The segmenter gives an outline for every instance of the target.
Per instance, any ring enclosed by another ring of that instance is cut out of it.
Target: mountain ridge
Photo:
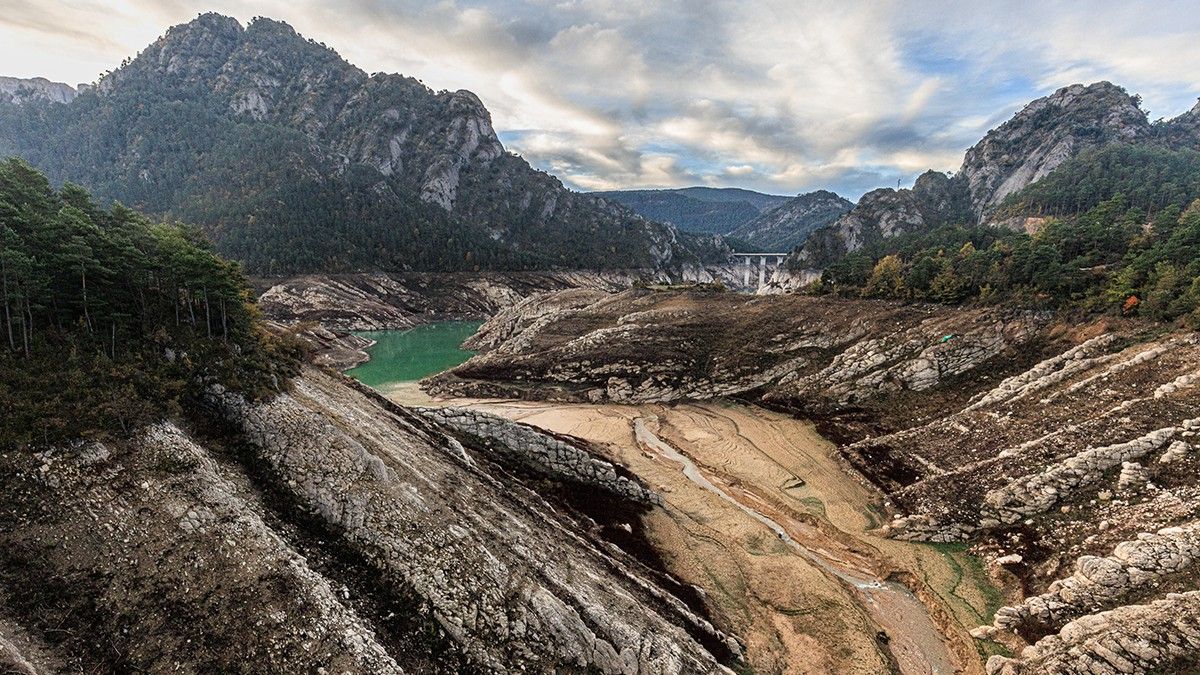
[[[949,176],[930,170],[920,176],[911,189],[878,189],[865,194],[856,207],[826,229],[818,230],[802,249],[794,253],[775,282],[789,287],[792,275],[802,283],[813,278],[814,272],[841,256],[879,239],[954,223],[974,223],[1017,226],[1012,220],[992,223],[992,215],[1006,198],[1049,175],[1063,163],[1087,151],[1114,144],[1190,147],[1200,146],[1200,104],[1174,119],[1152,123],[1140,108],[1140,98],[1105,80],[1088,85],[1072,84],[1029,103],[967,150],[959,171]],[[946,180],[932,178],[935,173]]]
[[[116,199],[151,213],[176,217],[206,226],[219,250],[264,273],[389,269],[632,268],[675,269],[699,262],[699,251],[721,251],[718,243],[693,239],[611,203],[566,189],[557,178],[537,170],[504,149],[492,128],[490,114],[474,93],[437,91],[398,73],[368,75],[327,47],[299,35],[286,23],[260,18],[244,26],[235,18],[209,13],[175,27],[67,104],[50,106],[39,100],[0,109],[0,154],[23,155],[57,181],[80,181],[106,199]]]

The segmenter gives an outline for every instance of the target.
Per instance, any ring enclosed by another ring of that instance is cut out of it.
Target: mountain
[[[325,46],[301,37],[286,23],[260,18],[245,26],[229,16],[206,14],[173,28],[126,63],[74,98],[48,84],[27,96],[28,85],[15,85],[14,103],[0,104],[0,154],[21,154],[57,182],[72,180],[93,189],[102,200],[117,200],[146,212],[203,224],[219,250],[261,273],[413,269],[677,267],[696,260],[696,254],[675,230],[593,196],[570,192],[558,180],[503,149],[481,100],[468,91],[433,91],[414,79],[394,74],[368,75]]]
[[[757,249],[767,251],[788,251],[803,243],[811,232],[827,226],[854,207],[854,203],[825,189],[797,196],[744,223],[727,234],[731,237],[748,243]]]
[[[69,85],[50,81],[44,78],[32,78],[26,79],[0,76],[0,102],[13,103],[18,104],[33,101],[44,101],[56,103],[69,103],[77,94],[77,90]]]
[[[928,171],[916,179],[913,189],[880,188],[865,194],[854,208],[837,218],[830,226],[813,230],[804,241],[803,247],[792,255],[790,259],[809,267],[821,267],[870,243],[899,234],[924,229],[936,223],[969,219],[970,211],[962,181],[935,171]]]
[[[1142,146],[1177,151],[1200,146],[1200,105],[1176,119],[1152,124],[1139,106],[1140,99],[1108,81],[1086,86],[1076,83],[1030,103],[1002,125],[988,133],[966,152],[961,168],[951,177],[931,171],[922,175],[911,190],[879,189],[866,194],[856,207],[827,228],[818,231],[787,261],[790,270],[821,268],[845,254],[858,250],[865,244],[899,234],[926,231],[945,224],[982,223],[1020,227],[1025,218],[1012,219],[1013,209],[1000,209],[1003,203],[1018,200],[1023,190],[1037,184],[1074,159],[1089,156],[1111,146]],[[1091,206],[1101,200],[1093,194]]]
[[[625,190],[590,193],[596,196],[621,204],[649,219],[672,224],[686,232],[713,234],[726,234],[770,209],[787,201],[787,197],[760,193],[736,188],[714,188],[697,186],[677,189],[645,190]]]
[[[997,129],[988,132],[980,142],[968,150],[959,173],[965,180],[975,215],[981,220],[1008,195],[1044,177],[1068,159],[1084,150],[1115,142],[1135,142],[1150,135],[1151,126],[1146,115],[1139,107],[1139,99],[1110,82],[1100,82],[1087,86],[1077,84],[1057,90],[1054,94],[1033,101]]]

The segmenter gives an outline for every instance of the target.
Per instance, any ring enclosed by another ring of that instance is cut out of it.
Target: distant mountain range
[[[191,22],[174,27],[131,60],[82,91],[44,80],[0,79],[0,156],[21,155],[57,182],[72,181],[88,187],[104,200],[118,200],[141,211],[203,225],[222,253],[243,261],[254,273],[277,274],[384,269],[642,268],[675,269],[726,253],[718,240],[687,235],[611,202],[565,189],[555,177],[536,170],[501,146],[484,105],[470,91],[434,92],[414,79],[394,74],[368,75],[325,46],[299,36],[288,24],[260,18],[245,26],[231,17],[205,13]]]
[[[713,234],[726,234],[765,212],[789,200],[786,196],[772,195],[736,188],[689,187],[674,189],[639,190],[624,190],[596,192],[590,194],[619,203],[650,219],[671,224],[686,232]]]
[[[822,190],[793,197],[766,194],[743,189],[699,187],[673,189],[608,191],[591,193],[626,206],[649,219],[672,224],[687,232],[726,235],[741,243],[756,249],[787,252],[803,241],[809,232],[829,224],[852,207],[853,203],[831,192]]]

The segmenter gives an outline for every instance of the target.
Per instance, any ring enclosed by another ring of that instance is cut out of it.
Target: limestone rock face
[[[1040,319],[1032,314],[1002,316],[981,312],[914,313],[901,317],[896,307],[880,303],[848,303],[791,296],[769,296],[752,299],[732,294],[695,292],[664,296],[636,290],[613,294],[581,289],[532,297],[491,318],[467,344],[484,352],[454,370],[432,379],[428,385],[434,392],[461,395],[531,396],[626,403],[712,398],[765,389],[774,397],[803,399],[830,405],[848,405],[904,391],[926,391],[998,358],[1031,337]]]
[[[994,656],[987,661],[987,675],[1008,675],[1047,673],[1116,675],[1120,673],[1187,672],[1194,667],[1194,656],[1200,649],[1200,591],[1172,594],[1148,604],[1128,606],[1082,617],[1068,624],[1056,635],[1052,635],[1023,650],[1017,658]]]
[[[1144,112],[1139,109],[1136,99],[1109,82],[1100,82],[1087,86],[1077,84],[1062,88],[1027,105],[1010,120],[988,134],[968,151],[959,173],[967,182],[973,211],[981,219],[1008,195],[1047,175],[1066,160],[1085,149],[1111,142],[1131,142],[1149,134],[1150,126]]]
[[[245,672],[381,674],[487,672],[569,672],[683,674],[724,672],[739,661],[741,646],[678,597],[681,583],[641,560],[640,518],[662,503],[651,489],[580,442],[481,414],[407,410],[352,381],[307,366],[284,395],[253,403],[213,383],[203,404],[177,420],[142,430],[129,439],[0,454],[0,667],[16,673]],[[625,524],[620,546],[598,531]]]
[[[842,256],[879,240],[966,218],[969,214],[966,183],[960,178],[933,171],[928,171],[917,178],[912,189],[882,188],[866,193],[855,207],[827,227],[814,230],[773,279],[774,284],[788,290],[794,286],[792,282],[797,270],[818,270]]]
[[[1162,529],[1155,533],[1142,533],[1135,539],[1119,543],[1107,557],[1083,556],[1077,560],[1074,573],[1070,576],[1053,582],[1045,593],[1027,598],[1021,605],[999,608],[993,624],[998,629],[1044,635],[1059,630],[1069,622],[1096,611],[1120,606],[1126,598],[1138,590],[1158,583],[1162,577],[1194,570],[1200,562],[1200,523],[1193,522]]]
[[[55,180],[80,180],[106,199],[116,199],[148,212],[182,217],[208,228],[221,251],[268,275],[320,271],[570,268],[583,269],[641,268],[677,272],[709,255],[718,263],[729,250],[722,244],[681,235],[670,225],[650,221],[617,204],[567,189],[559,180],[505,150],[479,97],[468,91],[434,91],[416,79],[397,74],[367,74],[325,46],[300,36],[286,23],[258,17],[245,26],[233,18],[210,13],[175,27],[100,81],[86,108],[71,102],[63,115],[46,120],[22,105],[5,112],[28,117],[27,124],[5,124],[3,145],[26,157]],[[6,84],[0,85],[0,100],[39,97],[67,101],[74,93],[44,83]],[[110,118],[130,140],[99,153],[86,150],[97,144],[89,119]],[[314,251],[280,256],[280,229],[299,230]]]
[[[50,81],[44,78],[32,78],[26,79],[0,76],[0,103],[6,102],[16,104],[37,101],[43,101],[53,103],[68,103],[76,97],[77,91],[69,85]]]
[[[499,452],[518,453],[555,477],[637,498],[643,506],[654,500],[648,491],[576,447],[518,425],[431,411],[422,417],[311,370],[286,394],[269,403],[252,404],[215,387],[210,400],[239,431],[289,495],[339,531],[348,545],[384,576],[411,588],[431,606],[432,617],[477,666],[497,673],[570,667],[608,673],[700,673],[720,670],[715,660],[691,635],[724,639],[710,624],[646,578],[638,562],[623,553],[595,543],[533,493],[492,468],[487,446],[476,446],[474,457],[439,425],[505,445]],[[524,446],[535,440],[541,449]]]
[[[1155,130],[1139,107],[1137,99],[1112,83],[1100,82],[1087,86],[1075,84],[1028,104],[1008,121],[990,132],[967,152],[959,171],[951,177],[930,170],[918,178],[911,190],[880,189],[865,194],[856,207],[830,226],[815,231],[774,280],[776,287],[791,291],[831,262],[869,242],[947,223],[988,222],[988,216],[1007,196],[1048,175],[1067,160],[1085,150],[1109,143],[1159,142],[1163,139],[1179,142],[1194,138],[1196,129],[1200,129],[1200,114],[1194,110]],[[1012,219],[996,225],[1024,227],[1024,220]]]

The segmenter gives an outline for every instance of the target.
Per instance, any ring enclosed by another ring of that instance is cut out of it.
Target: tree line
[[[46,177],[20,159],[0,161],[0,299],[4,332],[0,342],[0,403],[5,411],[0,441],[29,443],[112,429],[129,430],[174,408],[197,382],[221,381],[257,396],[277,386],[296,365],[295,349],[260,331],[248,286],[238,266],[216,255],[196,228],[152,221],[119,204],[103,210],[83,188],[69,184],[56,191]]]

